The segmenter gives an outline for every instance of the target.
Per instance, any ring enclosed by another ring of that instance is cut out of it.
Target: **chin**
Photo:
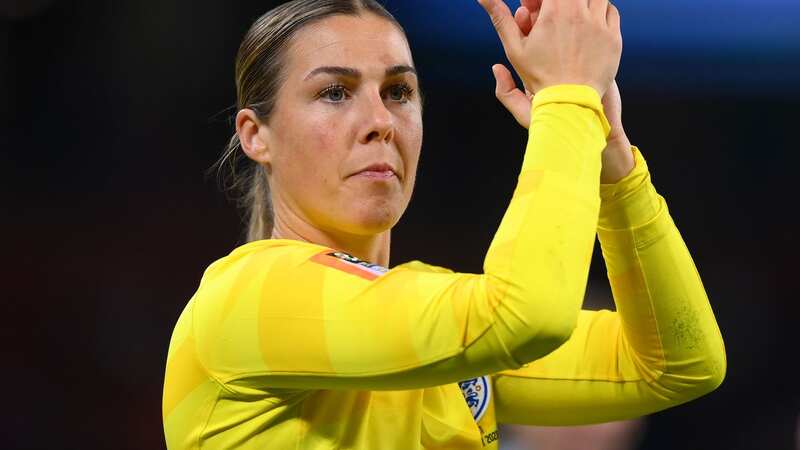
[[[358,235],[364,236],[381,234],[392,228],[399,220],[402,212],[397,211],[397,208],[387,207],[385,206],[381,208],[371,208],[360,211],[350,217],[351,220],[347,227],[347,232]],[[357,220],[351,221],[354,216]]]

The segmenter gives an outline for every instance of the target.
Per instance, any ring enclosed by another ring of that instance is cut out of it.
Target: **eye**
[[[409,99],[411,95],[414,91],[408,84],[404,83],[399,83],[389,87],[387,90],[388,97],[393,101],[402,103],[406,103]]]
[[[322,91],[318,94],[318,98],[322,98],[333,103],[339,103],[347,99],[348,95],[345,87],[341,85],[334,84],[329,86]]]

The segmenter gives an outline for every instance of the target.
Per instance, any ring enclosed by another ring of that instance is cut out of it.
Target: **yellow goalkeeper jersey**
[[[531,131],[516,189],[485,258],[483,274],[458,273],[414,260],[387,270],[331,248],[293,240],[262,240],[241,246],[206,269],[198,289],[178,319],[169,345],[162,409],[167,446],[171,449],[498,449],[497,423],[564,425],[607,421],[637,416],[682,403],[714,389],[724,377],[726,363],[722,340],[697,271],[660,195],[653,188],[644,159],[635,147],[636,168],[614,186],[598,184],[608,126],[597,91],[584,86],[556,86],[538,92],[533,103]],[[618,311],[581,311],[595,235],[599,237]]]

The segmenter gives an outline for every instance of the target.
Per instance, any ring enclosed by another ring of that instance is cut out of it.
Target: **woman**
[[[618,12],[605,0],[526,1],[515,19],[501,0],[480,0],[496,27],[510,61],[534,96],[532,107],[527,96],[513,87],[508,70],[496,66],[499,98],[531,132],[515,193],[485,259],[484,275],[457,273],[415,261],[389,269],[390,232],[411,199],[422,139],[421,100],[411,53],[401,26],[373,0],[299,0],[279,6],[256,21],[243,40],[236,62],[239,113],[227,158],[244,153],[253,165],[249,173],[250,241],[211,265],[178,321],[170,343],[162,408],[169,448],[369,449],[456,448],[498,448],[497,422],[572,425],[633,417],[672,406],[714,390],[725,374],[724,346],[697,273],[662,199],[652,187],[644,160],[629,144],[620,151],[619,100],[613,84],[621,52]],[[595,233],[600,235],[618,312],[580,311]],[[607,93],[606,114],[600,100]]]

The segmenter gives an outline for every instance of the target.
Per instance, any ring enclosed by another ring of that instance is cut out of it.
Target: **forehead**
[[[360,16],[348,16],[340,15],[329,17],[302,29],[294,37],[288,55],[290,71],[298,70],[303,71],[310,70],[322,65],[331,65],[367,68],[374,66],[382,72],[386,67],[403,64],[412,66],[412,57],[406,38],[396,25],[373,14],[366,13]]]

